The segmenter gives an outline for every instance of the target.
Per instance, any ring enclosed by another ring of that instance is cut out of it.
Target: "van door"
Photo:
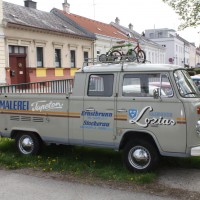
[[[172,86],[171,81],[167,73],[163,74],[154,72],[144,73],[124,73],[126,72],[120,74],[119,89],[119,95],[117,99],[117,129],[121,131],[122,135],[129,131],[145,132],[153,136],[157,141],[161,148],[165,152],[177,152],[181,153],[185,152],[186,148],[186,121],[184,108],[182,102],[177,98],[174,90]],[[154,98],[154,91],[160,92],[162,97]]]
[[[88,85],[86,88],[84,99],[84,109],[81,114],[81,117],[83,117],[83,122],[82,127],[84,131],[84,143],[88,145],[103,146],[109,147],[113,147],[114,127],[116,128],[114,118],[116,105],[115,88],[116,77],[114,73],[108,74],[99,74],[96,73],[92,74],[88,74],[87,81],[88,79]]]

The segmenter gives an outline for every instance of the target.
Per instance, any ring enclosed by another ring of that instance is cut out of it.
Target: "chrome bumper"
[[[200,146],[196,147],[191,148],[191,156],[200,156]]]

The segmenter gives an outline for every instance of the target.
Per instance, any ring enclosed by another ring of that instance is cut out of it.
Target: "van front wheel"
[[[15,141],[16,147],[19,152],[24,155],[34,155],[38,154],[41,146],[40,143],[40,139],[33,133],[20,133],[22,134],[18,133],[15,139]]]
[[[159,156],[157,150],[154,145],[147,141],[139,140],[135,140],[137,141],[131,141],[125,146],[124,153],[124,158],[123,156],[124,163],[126,167],[129,171],[140,172],[148,172],[154,169],[156,166],[158,162]]]

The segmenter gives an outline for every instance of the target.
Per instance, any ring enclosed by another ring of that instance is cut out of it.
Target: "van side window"
[[[140,97],[153,97],[153,93],[155,89],[162,88],[160,89],[161,93],[161,96],[165,96],[168,97],[173,95],[173,93],[171,85],[167,76],[166,75],[162,75],[162,77],[160,73],[157,73],[153,74],[125,74],[124,76],[123,83],[122,94],[123,96]]]
[[[168,75],[162,75],[161,78],[161,91],[165,92],[164,93],[163,96],[167,95],[165,96],[169,97],[172,97],[173,95],[173,90],[170,82],[168,77],[166,76]]]
[[[88,90],[87,92],[88,96],[97,96],[108,97],[113,95],[113,87],[114,75],[112,74],[91,74],[89,78]]]

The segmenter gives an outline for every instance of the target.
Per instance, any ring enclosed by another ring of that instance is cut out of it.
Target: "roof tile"
[[[74,21],[81,26],[93,33],[98,35],[102,35],[115,38],[122,40],[128,40],[128,38],[126,34],[125,34],[121,31],[110,24],[108,24],[94,20],[84,17],[72,13],[68,13],[64,11],[58,10],[62,13],[67,17]]]
[[[4,20],[5,20],[9,23],[26,26],[42,29],[47,30],[64,33],[76,35],[93,39],[95,38],[90,35],[89,35],[76,27],[58,17],[54,14],[50,12],[46,12],[35,9],[22,6],[6,2],[3,2],[3,14]]]

